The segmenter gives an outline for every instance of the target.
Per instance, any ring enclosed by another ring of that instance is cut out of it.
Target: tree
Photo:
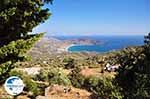
[[[66,85],[71,85],[71,83],[69,79],[65,73],[63,73],[61,69],[53,67],[49,67],[51,68],[42,68],[44,69],[40,70],[40,73],[35,76],[35,80],[44,81],[45,82],[49,82],[50,85],[55,84],[64,85],[68,86]]]
[[[144,41],[145,45],[150,45],[150,33],[148,33],[148,35],[144,37],[146,39]]]
[[[0,38],[1,46],[5,45],[3,44],[7,44],[11,41],[19,39],[23,37],[26,37],[29,32],[32,32],[32,29],[41,23],[43,23],[50,15],[48,8],[47,9],[43,9],[44,4],[51,2],[53,0],[1,0],[0,5],[0,24],[1,22],[0,29]]]
[[[113,79],[109,78],[99,77],[94,76],[90,76],[86,78],[85,79],[83,87],[89,91],[93,92],[93,95],[95,95],[98,97],[95,99],[122,99],[123,96],[122,95],[120,91],[122,89],[114,84],[113,83]]]
[[[81,73],[80,75],[81,69],[82,68],[77,66],[73,69],[72,70],[69,74],[68,77],[70,80],[73,86],[78,88],[82,88],[82,87],[84,83],[85,78]]]
[[[42,37],[43,33],[41,34],[35,34],[30,35],[29,32],[32,32],[32,29],[41,23],[45,22],[46,18],[47,20],[51,14],[50,13],[48,8],[44,9],[43,7],[45,4],[52,3],[52,0],[0,0],[0,82],[2,82],[8,76],[8,72],[13,68],[13,64],[17,62],[18,61],[22,61],[28,58],[26,56],[25,54],[33,45],[38,39]]]
[[[145,38],[145,45],[137,47],[129,48],[126,49],[120,54],[118,59],[121,65],[121,66],[118,71],[118,73],[116,77],[116,82],[123,88],[123,92],[126,98],[129,99],[135,98],[138,99],[145,99],[149,97],[150,97],[150,63],[150,42],[149,44],[150,38],[150,32],[147,37],[146,35]]]
[[[65,68],[67,69],[71,69],[75,67],[75,60],[72,58],[66,58],[63,60]]]

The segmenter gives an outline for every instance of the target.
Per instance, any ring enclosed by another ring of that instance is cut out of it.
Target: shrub
[[[116,83],[118,83],[121,88],[122,86],[123,90],[123,94],[128,98],[145,99],[150,98],[150,64],[150,32],[147,37],[146,35],[145,38],[145,44],[146,45],[132,48],[127,48],[121,53],[120,58],[118,58],[119,63],[120,61],[121,66],[118,71],[118,74],[116,76]]]
[[[31,92],[32,92],[32,95],[35,96],[40,94],[41,92],[39,88],[38,87],[38,86],[35,81],[34,82],[32,78],[31,80],[31,77],[25,73],[21,71],[17,70],[13,70],[15,69],[11,70],[11,72],[9,72],[9,75],[12,76],[16,76],[20,77],[23,81],[25,85],[24,91]]]
[[[80,74],[81,69],[79,67],[75,67],[68,76],[68,77],[70,80],[73,86],[78,87],[76,88],[81,88],[83,86],[85,78],[84,76]]]
[[[66,85],[70,85],[71,84],[69,79],[68,79],[67,75],[63,73],[60,69],[56,68],[51,68],[53,67],[46,69],[42,69],[39,74],[37,74],[35,78],[36,78],[36,80],[49,82],[51,84],[55,84]]]
[[[24,40],[25,39],[21,39],[14,41],[13,41],[8,44],[1,47],[0,45],[0,82],[4,82],[5,79],[8,78],[8,75],[11,70],[12,69],[14,68],[14,64],[19,61],[25,61],[29,59],[30,58],[25,55],[25,54],[31,47],[32,49],[32,47],[36,41],[40,39],[43,35],[44,34],[39,34],[34,36],[32,35],[33,36],[29,36]]]
[[[75,61],[74,63],[75,60],[71,58],[66,58],[63,60],[64,64],[64,65],[66,69],[70,69],[75,67]]]
[[[92,76],[91,76],[87,78],[86,77],[84,84],[84,88],[92,92],[97,95],[103,99],[122,99],[123,96],[122,96],[120,92],[121,88],[120,88],[113,84],[112,79],[106,78],[100,78]]]

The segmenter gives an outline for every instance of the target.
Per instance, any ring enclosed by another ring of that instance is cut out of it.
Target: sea
[[[144,36],[142,35],[131,35],[129,36],[56,36],[56,38],[62,40],[77,39],[85,39],[85,38],[94,40],[98,41],[103,42],[102,44],[94,45],[78,45],[70,46],[68,49],[69,52],[86,52],[84,51],[89,52],[96,52],[100,53],[113,51],[122,49],[127,47],[134,46],[140,46],[144,44]]]

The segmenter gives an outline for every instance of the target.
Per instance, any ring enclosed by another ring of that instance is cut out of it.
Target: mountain
[[[53,37],[45,37],[43,38],[35,44],[35,46],[30,50],[29,54],[34,58],[34,57],[54,55],[61,53],[68,53],[67,48],[74,44],[81,45],[91,45],[102,44],[103,42],[98,41],[90,39],[85,39],[87,38],[82,39],[76,38],[78,39],[61,40],[58,39]]]

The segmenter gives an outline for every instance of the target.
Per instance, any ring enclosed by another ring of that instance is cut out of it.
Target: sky
[[[47,5],[43,8],[48,7],[49,9],[52,14],[48,20],[44,23],[34,28],[33,33],[46,32],[46,35],[52,36],[63,35],[144,35],[150,32],[150,0],[54,0],[53,5]]]

